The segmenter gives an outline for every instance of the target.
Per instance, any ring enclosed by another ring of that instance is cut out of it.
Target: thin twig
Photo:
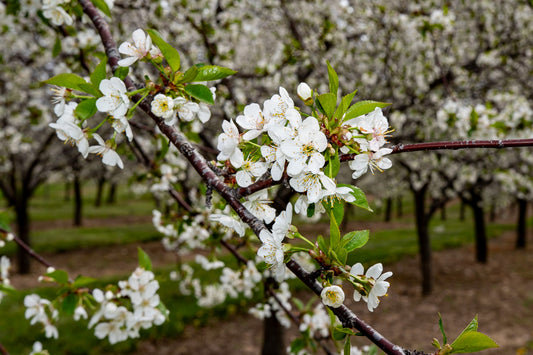
[[[2,228],[0,228],[0,233],[10,233],[14,236],[13,241],[23,248],[25,252],[38,261],[38,262],[47,267],[53,267],[53,265],[49,262],[46,259],[36,252],[27,244],[15,234],[8,231]]]

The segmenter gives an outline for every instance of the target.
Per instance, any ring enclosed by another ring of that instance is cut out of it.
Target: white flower
[[[313,173],[309,171],[305,171],[295,177],[291,178],[289,183],[292,188],[298,192],[307,192],[308,203],[316,203],[322,198],[324,194],[329,194],[334,193],[336,186],[335,182],[321,171],[317,173]]]
[[[261,161],[255,162],[248,159],[242,163],[239,171],[237,171],[236,176],[236,181],[239,186],[243,187],[247,187],[253,183],[254,178],[261,177],[268,169],[268,165],[264,162],[259,162]]]
[[[344,293],[341,287],[334,285],[323,288],[321,295],[322,302],[326,305],[334,308],[338,308],[343,304],[345,297]]]
[[[43,347],[41,342],[37,341],[33,343],[32,350],[29,355],[33,355],[38,354],[42,352],[43,352]]]
[[[383,146],[386,142],[385,137],[388,132],[389,124],[387,118],[383,114],[381,108],[377,107],[375,110],[360,118],[357,128],[364,134],[369,135],[369,149],[375,152],[377,152],[381,146]]]
[[[148,54],[152,48],[152,42],[150,36],[144,33],[143,29],[137,29],[132,33],[133,44],[127,42],[123,42],[119,47],[119,52],[128,56],[130,56],[121,60],[117,62],[119,66],[127,67],[131,65],[138,60],[140,60]]]
[[[284,254],[282,242],[283,236],[273,234],[264,228],[260,233],[259,236],[260,239],[263,244],[258,250],[257,255],[263,258],[270,267],[275,279],[278,281],[282,281],[284,277],[285,270],[284,259]]]
[[[126,116],[129,104],[129,99],[125,92],[127,92],[126,87],[123,81],[115,76],[110,79],[104,79],[100,82],[99,89],[105,95],[97,99],[96,104],[98,111],[102,112],[106,112],[116,117]]]
[[[358,155],[351,161],[349,163],[350,168],[354,171],[352,175],[352,179],[356,179],[368,171],[369,167],[373,174],[375,168],[380,171],[388,169],[392,166],[392,161],[388,158],[384,157],[384,155],[392,153],[392,149],[388,148],[382,148],[375,152],[368,152],[362,153]]]
[[[321,154],[327,147],[327,139],[324,133],[320,131],[318,121],[313,117],[307,117],[299,127],[295,127],[297,131],[297,136],[292,140],[286,140],[281,144],[281,148],[284,154],[288,157],[289,163],[287,170],[288,176],[296,176],[305,169],[317,174],[325,163],[325,157]]]
[[[151,103],[151,112],[158,117],[165,119],[165,124],[170,125],[174,124],[176,120],[174,106],[174,99],[165,95],[160,93],[156,95]]]
[[[378,263],[369,268],[364,276],[368,280],[372,286],[367,296],[363,295],[357,291],[354,292],[354,300],[358,301],[362,298],[367,304],[368,309],[372,312],[375,307],[376,309],[380,302],[379,297],[385,296],[390,285],[390,283],[385,280],[394,274],[391,272],[382,273],[383,269],[382,263]],[[350,275],[361,277],[363,276],[364,268],[360,262],[351,267]]]
[[[86,319],[88,318],[88,316],[87,312],[84,307],[80,305],[76,307],[74,312],[73,319],[76,321],[80,320],[81,318]]]
[[[248,132],[244,133],[243,138],[245,140],[251,140],[259,136],[264,131],[264,126],[267,122],[259,105],[255,103],[253,103],[244,107],[244,115],[237,116],[236,121],[243,129],[248,130]]]
[[[244,236],[246,226],[243,222],[232,217],[228,215],[222,214],[212,214],[209,216],[209,220],[217,222],[225,226],[234,230],[240,237]]]
[[[200,108],[198,104],[190,101],[182,97],[178,97],[174,99],[174,104],[177,110],[179,117],[183,120],[189,122],[193,120],[195,116],[199,111]]]
[[[97,133],[93,133],[93,137],[98,141],[99,145],[97,146],[93,146],[89,147],[89,153],[94,153],[102,156],[102,162],[107,165],[112,166],[117,166],[123,169],[124,165],[118,154],[108,145],[106,143]]]
[[[242,152],[238,146],[240,142],[240,137],[238,129],[236,125],[231,121],[223,121],[222,126],[224,133],[220,134],[218,138],[217,148],[220,152],[217,157],[217,160],[222,161],[229,159],[232,165],[236,168],[241,167],[244,161],[244,157]]]
[[[56,6],[52,7],[43,7],[43,15],[45,18],[50,19],[51,23],[56,26],[60,26],[64,24],[68,26],[72,25],[73,21],[72,17],[65,11],[65,9],[60,6]]]
[[[268,192],[264,189],[249,196],[247,201],[243,203],[244,207],[250,211],[253,215],[262,220],[269,225],[273,221],[276,216],[276,210],[268,205],[272,202],[268,198]]]
[[[64,121],[60,119],[54,123],[50,123],[49,126],[55,129],[58,138],[66,143],[71,143],[75,144],[80,152],[85,159],[89,152],[89,145],[87,137],[84,131],[77,125],[73,123],[68,121]]]
[[[133,133],[130,125],[128,119],[124,116],[120,117],[112,117],[112,120],[111,125],[115,130],[118,134],[124,132],[128,140],[131,142],[133,138]]]
[[[312,99],[312,91],[308,84],[304,82],[303,82],[299,84],[297,88],[297,94],[302,101],[304,101],[304,102],[309,100]]]
[[[273,95],[271,99],[265,101],[263,107],[263,114],[268,123],[266,123],[264,128],[270,133],[270,129],[275,126],[281,125],[283,126],[287,120],[292,123],[302,119],[299,112],[294,107],[294,103],[284,88],[280,86],[279,91],[280,95]]]

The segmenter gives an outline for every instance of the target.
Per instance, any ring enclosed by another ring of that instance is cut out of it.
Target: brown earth
[[[474,262],[474,249],[470,246],[433,253],[435,281],[435,289],[430,297],[421,297],[417,257],[407,258],[393,264],[385,265],[385,270],[394,271],[388,297],[383,299],[379,308],[372,313],[368,312],[364,304],[348,304],[358,315],[392,341],[408,349],[416,349],[428,352],[432,350],[430,343],[433,337],[441,338],[438,326],[438,311],[442,315],[448,338],[453,339],[477,313],[479,321],[479,330],[490,335],[501,347],[481,354],[516,354],[517,349],[524,346],[533,339],[533,258],[531,251],[533,241],[530,234],[528,250],[514,250],[514,234],[510,232],[489,242],[489,260],[486,265]],[[216,320],[204,327],[188,326],[183,334],[175,339],[164,339],[152,341],[143,341],[139,346],[138,354],[178,355],[183,354],[260,354],[262,323],[248,315],[237,315],[228,320]],[[100,276],[126,273],[136,267],[136,245],[95,248],[45,256],[52,263],[68,270],[71,275]],[[165,252],[159,243],[143,243],[142,247],[151,256],[155,266],[167,264],[174,261],[174,257]],[[36,274],[43,270],[35,270],[35,274],[28,276],[14,276],[12,282],[15,287],[26,287],[35,285]],[[384,226],[376,224],[368,226],[374,230]],[[356,339],[361,346],[366,343]]]

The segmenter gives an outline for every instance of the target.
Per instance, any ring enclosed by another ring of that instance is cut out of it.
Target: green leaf
[[[69,315],[73,315],[78,302],[78,298],[75,294],[71,293],[64,298],[64,299],[62,303],[61,308],[63,312]]]
[[[451,345],[452,349],[452,353],[469,353],[481,351],[487,349],[499,347],[497,343],[492,339],[488,336],[482,333],[475,331],[468,331],[461,334]]]
[[[340,240],[340,231],[339,224],[336,219],[334,215],[333,211],[331,211],[330,216],[330,244],[331,248],[336,249],[339,244]]]
[[[333,328],[332,338],[336,341],[340,341],[344,339],[348,334],[345,332],[338,330],[340,329],[335,328],[334,330]]]
[[[127,76],[129,72],[129,67],[119,67],[115,70],[114,75],[114,76],[119,78],[122,80],[124,80]]]
[[[351,353],[351,348],[350,337],[347,337],[344,347],[344,351],[343,355],[350,355]]]
[[[307,209],[307,217],[309,218],[313,216],[315,212],[315,207],[316,209],[315,203],[311,203],[311,205],[310,203]]]
[[[85,91],[80,89],[80,85],[87,83],[83,78],[75,74],[69,73],[61,73],[43,82],[45,83],[58,86],[63,87],[69,88],[74,90]]]
[[[78,90],[92,95],[96,97],[98,97],[102,96],[102,95],[98,89],[94,87],[90,84],[85,82],[85,83],[80,84]]]
[[[290,346],[290,352],[294,354],[298,353],[303,349],[305,348],[306,344],[305,340],[304,339],[300,337],[301,338],[297,338],[293,341],[292,342]]]
[[[327,252],[329,248],[328,249],[328,244],[322,235],[319,235],[317,238],[317,242],[320,249],[321,250],[326,253]]]
[[[138,248],[138,254],[139,266],[143,268],[148,271],[151,271],[152,269],[152,264],[150,259],[148,255],[139,247]]]
[[[447,337],[445,333],[442,318],[440,312],[439,315],[439,327],[443,337],[443,344],[447,344]]]
[[[477,331],[478,327],[478,325],[477,314],[474,318],[466,327],[461,333],[459,336],[460,336],[464,333],[471,331]]]
[[[57,57],[61,52],[62,49],[61,40],[59,37],[56,37],[52,51],[52,55],[53,57]]]
[[[341,119],[344,114],[348,108],[349,108],[354,96],[357,92],[357,90],[356,90],[349,94],[348,94],[342,98],[341,102],[334,114],[334,117]]]
[[[335,111],[336,105],[336,97],[334,94],[330,93],[326,93],[326,94],[319,95],[317,98],[319,105],[319,107],[324,114],[329,118],[332,118]]]
[[[96,103],[97,99],[95,98],[91,98],[93,99],[87,99],[80,102],[77,106],[75,110],[76,115],[82,120],[85,120],[93,116],[97,111]]]
[[[198,69],[196,66],[192,66],[186,71],[178,81],[180,83],[186,83],[194,81],[198,73]]]
[[[73,288],[79,288],[84,287],[93,283],[98,280],[88,277],[81,276],[80,274],[75,280],[72,285]]]
[[[383,108],[390,105],[390,103],[386,103],[369,100],[366,100],[357,102],[350,107],[346,112],[343,121],[345,121],[371,112],[378,107]]]
[[[153,42],[161,51],[167,62],[173,71],[176,72],[180,69],[180,56],[177,50],[165,41],[157,31],[152,29],[147,30],[147,32],[150,36]]]
[[[95,88],[98,88],[101,81],[106,78],[106,71],[107,57],[103,58],[105,59],[102,59],[93,72],[90,76],[90,80],[92,84]]]
[[[10,220],[9,215],[6,211],[0,211],[0,228],[8,232],[11,232],[10,224]]]
[[[226,77],[231,76],[237,72],[233,70],[228,68],[214,65],[207,65],[197,68],[198,72],[193,81],[210,81],[222,79]]]
[[[7,0],[6,13],[8,15],[17,15],[21,8],[21,5],[19,0]]]
[[[339,172],[341,163],[340,162],[340,154],[336,154],[328,160],[328,164],[325,170],[326,177],[327,176],[331,178],[335,178]]]
[[[339,184],[336,186],[341,186],[348,187],[353,190],[352,191],[352,195],[356,198],[353,202],[349,202],[352,204],[356,206],[364,209],[371,212],[373,211],[370,207],[366,198],[366,196],[362,190],[356,186],[344,184]]]
[[[195,98],[199,100],[209,104],[213,104],[214,103],[213,96],[211,91],[207,86],[199,84],[190,84],[186,86],[185,85],[185,89],[186,93]]]
[[[59,284],[67,284],[68,282],[68,274],[66,271],[62,270],[56,270],[54,271],[45,275],[53,279]]]
[[[361,231],[353,231],[348,233],[343,236],[342,241],[343,246],[344,244],[344,248],[348,253],[358,248],[362,247],[368,242],[369,238],[369,230],[363,230]]]
[[[110,10],[107,4],[104,0],[91,0],[92,3],[106,15],[109,17],[112,17]]]
[[[334,69],[333,69],[328,60],[327,65],[329,81],[329,85],[330,93],[334,95],[336,101],[338,89],[339,87],[339,81],[338,76]],[[329,116],[328,116],[328,117],[332,118]]]
[[[347,260],[347,256],[348,254],[347,250],[342,247],[343,246],[339,244],[339,246],[335,249],[335,253],[337,257],[337,261],[342,265],[345,265]]]

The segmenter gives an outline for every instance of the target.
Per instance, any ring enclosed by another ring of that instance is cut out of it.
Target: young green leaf
[[[84,91],[80,89],[80,85],[88,83],[83,78],[75,74],[69,73],[61,73],[43,82],[45,83],[58,86],[63,87],[69,88],[75,90]]]
[[[340,231],[339,224],[336,219],[334,215],[333,211],[331,211],[330,216],[330,244],[331,248],[336,249],[339,244],[340,240]]]
[[[327,252],[329,248],[327,247],[329,246],[328,244],[322,235],[319,235],[317,238],[317,242],[320,249],[321,250],[324,252]]]
[[[48,273],[45,275],[53,279],[59,284],[67,284],[69,280],[67,271],[62,270],[55,270],[55,271]]]
[[[499,345],[492,339],[488,336],[482,333],[475,331],[468,331],[462,333],[451,345],[452,349],[452,353],[471,353],[493,348],[499,347]]]
[[[342,98],[341,102],[334,114],[334,117],[341,118],[342,118],[347,109],[349,108],[354,96],[357,92],[357,90],[356,90],[351,93],[346,95]]]
[[[61,309],[65,314],[69,315],[73,315],[78,302],[78,296],[75,295],[77,294],[69,293],[63,300],[62,304],[61,305]]]
[[[198,72],[193,81],[210,81],[222,79],[226,77],[230,76],[236,73],[236,71],[224,67],[213,65],[206,65],[198,68]]]
[[[356,206],[364,209],[371,212],[373,211],[370,207],[366,198],[366,196],[362,190],[357,187],[352,185],[342,184],[338,184],[337,186],[349,187],[352,191],[352,194],[355,198],[354,202],[350,202],[350,203]]]
[[[98,280],[88,277],[81,276],[80,274],[74,281],[72,285],[73,288],[77,288],[84,287],[93,283]]]
[[[390,103],[386,103],[369,100],[365,100],[357,102],[350,107],[345,113],[343,121],[344,121],[367,114],[374,110],[376,107],[383,108],[390,105]]]
[[[350,355],[351,353],[351,348],[350,337],[347,337],[344,347],[344,351],[343,355]]]
[[[96,7],[102,11],[103,13],[109,17],[111,17],[112,16],[109,8],[107,4],[104,0],[91,0],[91,1],[94,5]]]
[[[87,93],[96,97],[98,97],[102,96],[98,88],[93,87],[92,85],[86,82],[81,84],[80,83],[78,90],[83,92]]]
[[[56,37],[52,51],[52,55],[53,57],[57,57],[61,52],[62,49],[61,40],[59,37]]]
[[[85,120],[93,116],[97,111],[96,103],[97,99],[93,98],[94,99],[87,99],[80,102],[76,107],[75,112],[78,117],[82,120]]]
[[[335,178],[337,175],[340,169],[340,158],[339,154],[336,154],[328,160],[328,163],[325,169],[324,168],[326,176],[330,177],[331,178]]]
[[[180,78],[179,77],[178,83],[187,83],[195,81],[195,79],[198,73],[198,67],[194,66],[191,66],[185,73],[184,72]]]
[[[445,333],[442,318],[440,312],[439,315],[439,327],[443,337],[443,344],[447,344],[447,337]]]
[[[339,81],[337,73],[335,71],[328,61],[327,62],[328,75],[329,81],[329,85],[330,93],[334,95],[336,101],[338,89],[339,87]]]
[[[212,93],[208,87],[204,85],[198,84],[190,84],[186,86],[185,85],[185,89],[186,93],[195,98],[201,101],[205,102],[209,104],[213,104],[214,102]]]
[[[139,247],[138,248],[138,256],[139,266],[143,268],[148,271],[151,271],[152,269],[152,264],[150,259],[148,255]]]
[[[358,248],[362,247],[368,242],[369,238],[369,230],[363,230],[361,231],[353,231],[348,233],[343,236],[342,241],[342,245],[344,245],[344,249],[348,252],[350,252]]]
[[[116,69],[114,73],[114,76],[119,78],[124,81],[124,80],[129,73],[129,67],[120,67]]]
[[[152,29],[147,30],[147,32],[150,36],[153,42],[160,50],[169,65],[173,71],[173,72],[177,72],[180,68],[180,56],[177,50],[165,41],[157,31]]]
[[[329,118],[331,119],[332,118],[335,111],[336,105],[336,97],[334,94],[330,93],[326,93],[326,94],[319,95],[317,98],[319,104],[319,108],[321,108],[323,113]]]
[[[90,80],[92,84],[95,88],[98,88],[101,81],[106,78],[106,71],[107,57],[106,57],[99,63],[93,72],[90,76]]]

